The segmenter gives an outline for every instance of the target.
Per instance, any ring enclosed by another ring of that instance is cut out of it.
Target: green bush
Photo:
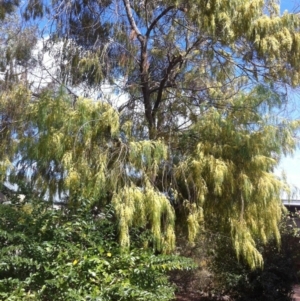
[[[51,300],[56,301],[83,300],[171,300],[174,296],[175,287],[169,284],[167,271],[178,269],[190,269],[193,265],[191,261],[185,258],[168,255],[156,255],[149,250],[137,247],[126,251],[120,249],[116,242],[117,226],[113,221],[113,211],[107,208],[99,217],[90,213],[89,207],[69,210],[54,210],[44,202],[37,201],[25,204],[0,205],[0,241],[1,247],[0,254],[1,258],[0,269],[0,299],[9,301],[16,300]]]

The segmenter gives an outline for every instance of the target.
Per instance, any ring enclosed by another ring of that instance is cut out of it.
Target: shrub
[[[41,200],[24,204],[17,202],[10,205],[0,205],[0,241],[1,245],[0,286],[0,299],[9,301],[16,300],[31,300],[52,301],[64,300],[169,300],[173,298],[175,287],[170,285],[166,273],[171,270],[192,268],[192,261],[185,258],[169,255],[156,255],[149,250],[136,247],[125,251],[120,249],[116,242],[117,226],[113,221],[113,212],[108,207],[101,215],[96,217],[91,214],[88,205],[78,209],[66,210],[54,210]]]

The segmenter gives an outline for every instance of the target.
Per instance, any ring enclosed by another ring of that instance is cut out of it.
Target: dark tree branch
[[[159,20],[168,13],[168,12],[176,7],[175,5],[168,7],[159,14],[153,21],[150,25],[145,35],[148,38],[151,32],[156,25]]]
[[[154,118],[158,109],[159,106],[162,100],[162,96],[167,80],[168,80],[171,73],[171,72],[176,65],[182,62],[183,59],[181,55],[179,55],[171,60],[167,69],[166,68],[166,73],[160,84],[158,91],[157,96],[152,112],[152,118]]]
[[[171,10],[176,8],[177,7],[174,5],[172,6],[170,6],[163,10],[153,21],[147,31],[145,36],[148,38],[153,28],[156,26],[157,22]],[[181,11],[186,12],[186,9],[181,7],[177,8],[177,9]]]

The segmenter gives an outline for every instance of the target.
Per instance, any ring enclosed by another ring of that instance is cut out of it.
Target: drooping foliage
[[[259,243],[261,252],[264,259],[264,267],[251,270],[243,260],[238,263],[236,261],[234,251],[231,246],[227,237],[215,236],[215,248],[211,266],[215,276],[215,290],[222,291],[233,299],[240,301],[268,300],[281,301],[289,301],[294,300],[293,295],[293,288],[297,278],[298,264],[299,260],[298,243],[299,232],[293,223],[291,217],[296,217],[291,214],[292,216],[285,215],[280,225],[280,232],[282,239],[282,244],[279,250],[275,239],[271,239],[267,244]],[[224,260],[224,254],[226,254],[226,260]]]
[[[0,84],[1,90],[10,89],[15,85],[21,83],[24,85],[30,86],[30,79],[32,68],[36,66],[37,62],[37,57],[33,58],[34,48],[37,41],[37,30],[36,26],[25,26],[18,13],[14,11],[3,19],[0,18]],[[1,3],[0,5],[0,16],[1,14]],[[7,3],[11,1],[3,1]]]
[[[174,249],[175,244],[174,233],[174,211],[166,196],[151,184],[162,161],[167,158],[166,147],[161,141],[127,141],[125,134],[119,126],[119,115],[111,106],[103,102],[95,102],[84,99],[78,99],[75,109],[69,100],[63,95],[54,98],[46,94],[42,99],[28,107],[28,118],[31,126],[19,144],[18,155],[20,159],[17,163],[16,177],[20,179],[26,172],[32,188],[36,190],[41,196],[46,196],[51,200],[66,195],[71,203],[81,197],[96,201],[95,205],[102,207],[110,203],[114,205],[119,222],[120,232],[120,244],[125,247],[129,247],[129,230],[130,226],[144,227],[149,224],[153,235],[155,248],[168,252]]]
[[[27,181],[40,196],[47,196],[50,200],[65,196],[70,204],[81,206],[76,200],[81,197],[91,199],[100,208],[108,204],[113,204],[119,227],[119,241],[122,247],[130,247],[130,228],[135,227],[151,231],[152,237],[144,243],[164,252],[171,252],[175,246],[175,220],[182,230],[188,234],[190,241],[194,241],[202,224],[209,230],[211,223],[218,231],[231,235],[237,255],[246,259],[252,268],[263,263],[255,242],[258,238],[265,243],[273,234],[279,240],[278,224],[281,218],[282,206],[279,193],[287,187],[271,173],[281,154],[292,151],[295,146],[293,135],[300,124],[283,120],[278,128],[278,120],[262,114],[261,99],[266,107],[275,105],[278,100],[277,95],[263,88],[258,88],[249,93],[240,93],[231,99],[231,110],[210,108],[184,132],[180,132],[169,140],[137,140],[128,129],[128,123],[121,124],[119,113],[106,103],[80,99],[74,104],[63,93],[56,96],[45,94],[40,100],[29,105],[27,116],[30,126],[18,144],[18,162],[16,171],[11,173],[11,179],[18,178],[27,173]]]
[[[254,107],[260,103],[260,96],[266,101],[277,101],[273,97],[258,89],[246,95],[240,95],[233,104],[233,108],[230,112],[226,109],[218,110],[212,109],[205,113],[205,117],[196,122],[189,133],[191,137],[186,139],[194,141],[194,148],[191,156],[178,164],[176,173],[182,177],[180,184],[185,186],[183,197],[191,201],[192,200],[203,210],[207,225],[211,224],[222,232],[222,228],[227,226],[227,231],[231,233],[237,254],[242,254],[247,257],[253,267],[262,260],[259,252],[255,251],[255,239],[260,238],[265,244],[270,236],[274,235],[279,240],[278,224],[281,219],[282,208],[280,196],[280,192],[288,187],[271,173],[278,162],[280,154],[289,152],[294,148],[293,131],[299,126],[299,122],[292,122],[287,125],[283,119],[280,129],[274,125],[275,119],[270,117],[262,118],[258,112],[253,111]],[[193,148],[191,144],[189,151]]]

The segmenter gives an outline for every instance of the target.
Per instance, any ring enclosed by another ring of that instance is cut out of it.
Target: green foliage
[[[32,77],[29,70],[37,65],[37,59],[32,57],[34,52],[33,50],[36,45],[37,39],[37,28],[34,26],[27,26],[23,23],[18,13],[13,13],[5,17],[5,19],[1,21],[1,9],[2,1],[0,5],[0,42],[1,46],[0,61],[0,70],[1,74],[0,79],[0,83],[1,91],[17,89],[15,88],[21,83],[28,87],[31,85]],[[8,3],[12,1],[3,1]]]
[[[1,118],[0,129],[0,141],[1,139],[0,148],[0,181],[5,179],[7,170],[12,167],[12,162],[16,152],[18,146],[17,139],[23,136],[24,132],[28,125],[25,112],[26,112],[30,99],[30,93],[24,86],[16,85],[12,90],[8,91],[3,91],[0,95],[0,114]]]
[[[137,246],[123,253],[116,242],[116,226],[112,221],[112,211],[108,208],[98,216],[93,216],[89,209],[89,205],[81,203],[81,209],[56,210],[43,201],[38,201],[23,203],[15,201],[12,205],[0,205],[0,240],[1,244],[0,289],[0,300],[117,300],[172,300],[175,288],[168,283],[167,271],[181,269],[190,269],[194,266],[190,260],[174,256],[156,255]]]
[[[185,134],[182,141],[190,147],[185,153],[186,157],[176,167],[177,182],[180,188],[177,190],[182,199],[186,199],[194,206],[191,211],[191,220],[195,220],[194,215],[201,214],[196,218],[200,223],[203,214],[206,229],[221,233],[227,236],[231,235],[235,250],[238,256],[244,257],[252,268],[262,264],[262,257],[256,246],[256,239],[261,240],[264,244],[271,237],[275,236],[279,243],[280,237],[278,227],[283,209],[280,197],[280,192],[288,187],[271,172],[278,163],[280,154],[292,151],[295,146],[295,142],[291,134],[299,127],[299,122],[277,121],[267,115],[262,115],[260,107],[262,97],[266,106],[269,101],[269,109],[277,100],[270,91],[259,88],[248,94],[241,94],[231,100],[232,110],[224,109],[209,109]],[[196,238],[197,228],[190,226],[188,230]],[[277,127],[277,122],[281,122],[281,128]]]
[[[299,19],[297,15],[286,12],[281,13],[279,0],[228,0],[224,1],[214,0],[203,1],[169,0],[158,1],[122,0],[115,1],[105,0],[57,0],[50,3],[40,0],[28,2],[25,8],[26,18],[45,16],[41,11],[48,10],[48,17],[55,25],[50,29],[50,38],[54,46],[57,41],[66,45],[62,52],[61,76],[59,82],[76,85],[83,81],[88,87],[100,89],[103,82],[109,82],[128,94],[128,103],[124,107],[128,119],[137,114],[136,110],[143,104],[143,121],[138,135],[145,135],[146,127],[151,138],[164,137],[182,125],[178,117],[192,120],[190,115],[199,114],[197,110],[201,104],[217,106],[237,91],[259,82],[271,83],[279,89],[284,84],[295,87],[299,84],[300,63],[298,59],[299,47]]]
[[[134,227],[150,228],[153,235],[153,242],[156,249],[165,253],[171,252],[175,246],[174,222],[175,217],[173,208],[165,194],[158,190],[151,184],[157,175],[159,166],[163,160],[167,158],[167,149],[163,141],[126,141],[121,138],[122,133],[120,129],[118,112],[105,102],[95,102],[85,99],[78,99],[75,108],[64,94],[53,97],[46,93],[40,101],[28,106],[27,116],[30,126],[24,138],[20,139],[17,152],[22,158],[18,163],[20,167],[9,175],[12,181],[22,178],[30,184],[38,192],[41,197],[47,196],[51,202],[56,195],[67,194],[71,203],[78,198],[94,199],[98,207],[103,208],[107,203],[114,206],[119,225],[119,242],[124,247],[129,247],[130,243],[129,228]],[[32,167],[33,173],[26,179],[26,169],[28,165]]]

